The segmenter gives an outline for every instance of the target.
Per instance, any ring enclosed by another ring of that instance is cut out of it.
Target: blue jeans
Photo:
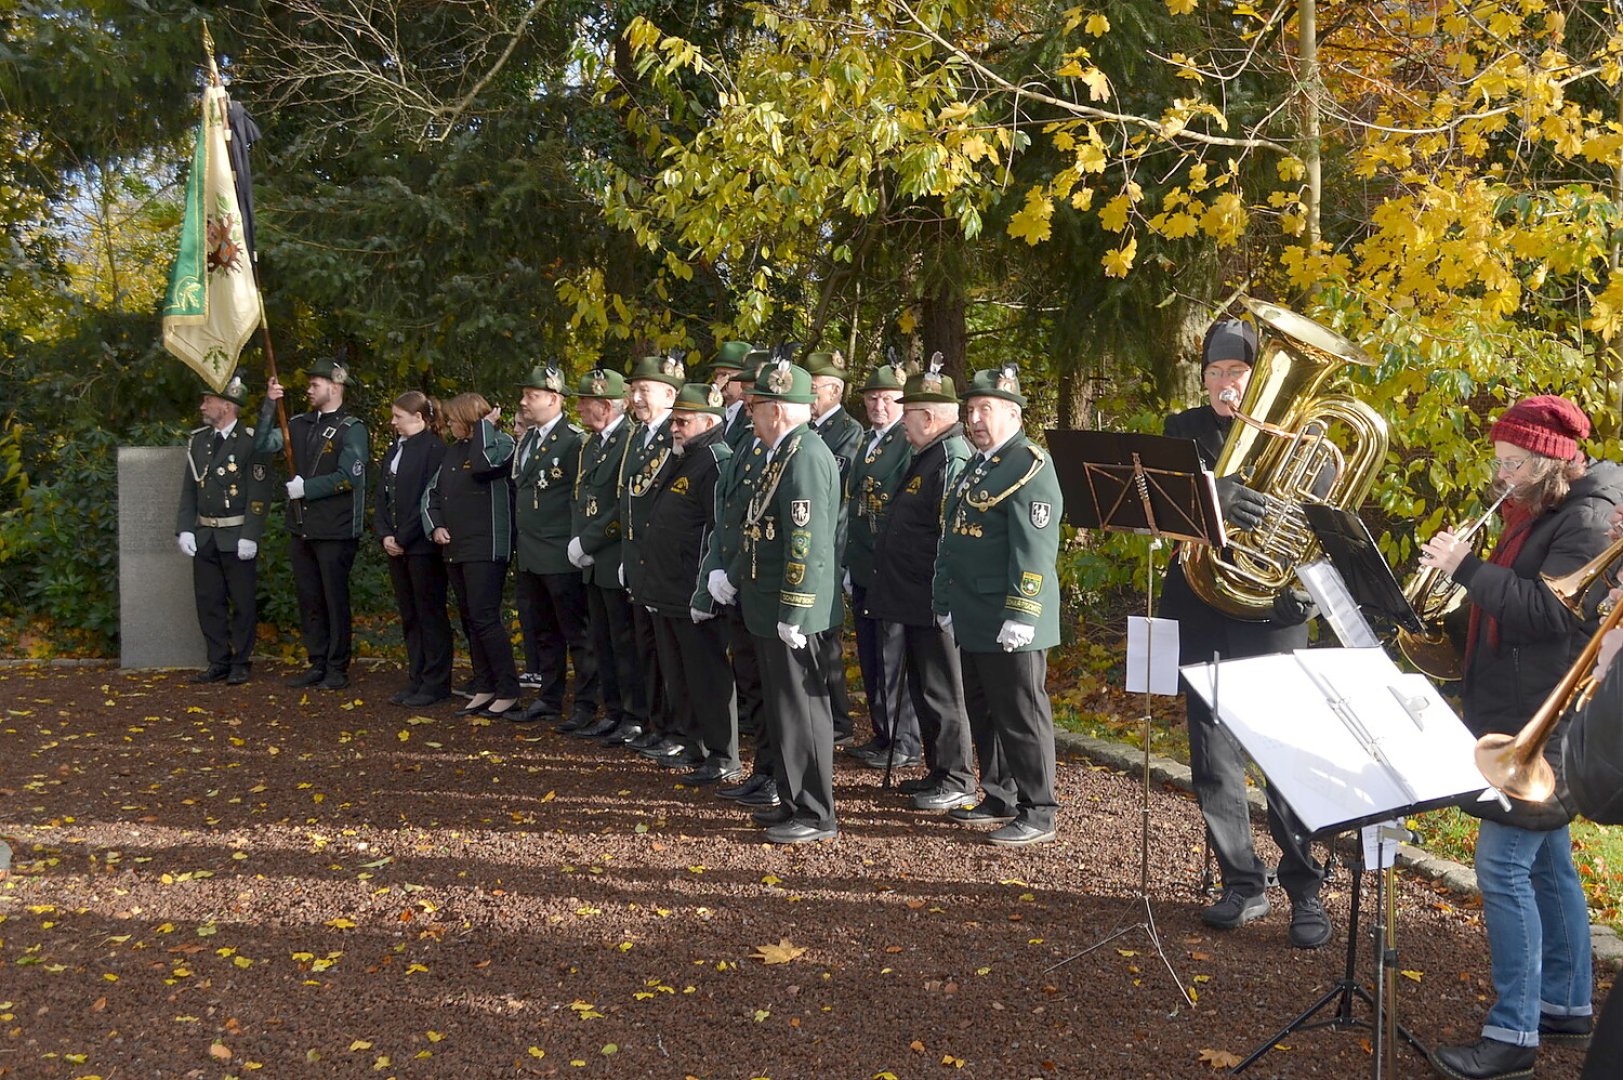
[[[1591,1014],[1592,972],[1590,926],[1586,898],[1572,861],[1569,828],[1538,832],[1485,820],[1481,824],[1476,847],[1475,866],[1481,891],[1497,1000],[1488,1013],[1481,1033],[1486,1037],[1520,1046],[1537,1046],[1540,1014],[1567,1016]]]

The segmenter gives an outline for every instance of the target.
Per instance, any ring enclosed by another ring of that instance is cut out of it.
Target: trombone
[[[1536,802],[1547,800],[1555,790],[1554,772],[1544,757],[1545,746],[1568,709],[1582,707],[1590,701],[1604,673],[1593,670],[1604,636],[1623,623],[1623,604],[1612,605],[1582,652],[1532,717],[1516,735],[1490,734],[1479,738],[1475,752],[1476,765],[1490,785],[1515,798]],[[1585,617],[1584,598],[1598,581],[1613,582],[1609,569],[1623,554],[1623,539],[1619,539],[1583,566],[1563,576],[1542,575],[1547,586],[1580,621]]]

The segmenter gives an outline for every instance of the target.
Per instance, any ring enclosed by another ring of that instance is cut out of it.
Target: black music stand
[[[1318,540],[1324,553],[1341,577],[1353,599],[1361,608],[1414,633],[1423,633],[1426,628],[1380,553],[1376,542],[1361,519],[1352,511],[1328,505],[1311,503],[1302,506],[1308,523]]]
[[[1194,440],[1153,435],[1099,431],[1049,431],[1047,438],[1064,498],[1066,519],[1075,527],[1134,533],[1146,536],[1146,618],[1153,618],[1155,552],[1164,536],[1192,543],[1223,544],[1224,534],[1212,476],[1204,469]],[[1187,1004],[1194,1002],[1170,962],[1159,937],[1148,896],[1151,692],[1152,656],[1146,656],[1145,709],[1141,722],[1142,772],[1140,879],[1132,904],[1109,935],[1045,970],[1050,972],[1135,930],[1144,930]],[[1127,923],[1128,914],[1142,911],[1138,921]],[[1153,634],[1146,634],[1147,646],[1153,651]]]

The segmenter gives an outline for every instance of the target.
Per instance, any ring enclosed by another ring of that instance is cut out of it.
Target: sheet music
[[[1390,817],[1409,808],[1440,805],[1481,791],[1486,785],[1473,760],[1475,741],[1432,683],[1422,675],[1402,673],[1382,649],[1316,649],[1222,662],[1219,721],[1233,733],[1311,832]],[[1211,704],[1212,664],[1194,664],[1181,668],[1192,688]]]

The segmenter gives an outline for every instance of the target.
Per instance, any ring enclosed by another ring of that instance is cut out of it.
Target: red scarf
[[[1502,504],[1500,510],[1505,526],[1488,560],[1491,565],[1511,567],[1525,546],[1533,524],[1543,515],[1543,510],[1536,513],[1512,497]],[[1464,656],[1464,669],[1468,671],[1477,645],[1484,615],[1480,607],[1473,604],[1470,612],[1467,639]],[[1487,615],[1488,644],[1497,655],[1500,645],[1500,625],[1496,618]]]

